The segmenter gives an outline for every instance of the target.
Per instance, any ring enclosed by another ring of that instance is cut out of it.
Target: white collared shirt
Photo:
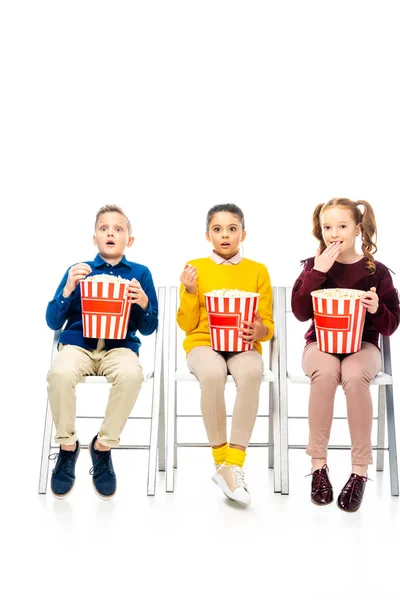
[[[216,264],[228,264],[235,265],[239,263],[242,259],[243,258],[242,254],[240,250],[232,257],[228,259],[225,259],[217,254],[216,253],[214,249],[210,257]]]

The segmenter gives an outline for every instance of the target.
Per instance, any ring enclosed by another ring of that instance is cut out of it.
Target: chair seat
[[[175,371],[175,381],[184,382],[196,382],[197,380],[195,376],[191,372],[187,371]],[[271,370],[268,370],[263,373],[262,382],[270,382],[274,381],[274,375]],[[234,382],[232,375],[227,375],[227,382]]]
[[[381,371],[374,378],[371,382],[371,385],[389,385],[393,384],[393,380],[392,376],[388,374]],[[287,376],[291,383],[302,384],[309,384],[310,380],[308,376],[303,374],[290,374],[288,371]]]

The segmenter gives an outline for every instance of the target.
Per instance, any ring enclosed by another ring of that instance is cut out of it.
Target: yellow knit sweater
[[[267,336],[255,342],[253,348],[262,354],[261,342],[270,340],[274,332],[274,325],[272,317],[272,290],[268,270],[263,264],[244,258],[237,265],[225,264],[217,264],[210,258],[202,258],[189,261],[191,265],[196,267],[198,275],[197,282],[197,294],[188,294],[182,284],[180,288],[180,304],[177,314],[177,322],[179,327],[187,333],[182,346],[188,354],[195,346],[211,346],[209,326],[204,294],[215,289],[236,289],[260,293],[258,311],[263,323],[269,330]]]

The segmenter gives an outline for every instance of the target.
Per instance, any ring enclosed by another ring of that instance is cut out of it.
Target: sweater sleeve
[[[62,294],[63,290],[66,284],[68,277],[69,268],[64,275],[57,289],[53,299],[48,304],[46,312],[46,321],[48,326],[53,330],[61,329],[65,322],[68,318],[69,314],[75,294],[75,290],[67,299]]]
[[[184,286],[181,283],[180,290],[180,304],[177,312],[176,319],[179,326],[186,334],[193,330],[198,326],[200,318],[200,309],[198,291],[194,294],[190,294],[186,291]]]
[[[158,325],[158,302],[152,276],[150,270],[146,267],[144,270],[140,283],[142,288],[148,297],[148,306],[146,310],[144,310],[138,307],[137,328],[142,335],[149,335],[155,331]],[[131,315],[134,314],[132,310]]]
[[[271,339],[274,333],[274,322],[272,316],[272,306],[273,296],[269,273],[265,266],[259,276],[258,287],[258,292],[260,293],[258,309],[257,311],[259,314],[264,325],[268,327],[268,334],[263,338],[261,338],[257,341],[265,342]]]
[[[399,296],[398,292],[395,288],[388,268],[381,264],[377,264],[377,270],[378,280],[376,284],[376,292],[379,298],[379,304],[377,312],[374,314],[367,313],[369,319],[376,331],[385,336],[389,336],[393,334],[399,326],[400,318],[400,313]]]
[[[313,310],[311,292],[321,288],[327,277],[327,274],[313,268],[314,266],[314,258],[306,260],[305,262],[303,270],[293,286],[291,303],[293,313],[299,321],[306,321],[313,318]]]

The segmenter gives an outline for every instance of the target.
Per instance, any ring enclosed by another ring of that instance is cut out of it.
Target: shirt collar
[[[213,251],[210,257],[216,264],[230,264],[235,265],[239,263],[242,259],[243,257],[241,252],[239,249],[238,251],[234,256],[229,259],[225,259],[216,254],[214,250]]]
[[[94,265],[96,268],[109,264],[98,252],[94,260]],[[124,254],[120,262],[112,266],[116,267],[120,265],[130,266]]]

